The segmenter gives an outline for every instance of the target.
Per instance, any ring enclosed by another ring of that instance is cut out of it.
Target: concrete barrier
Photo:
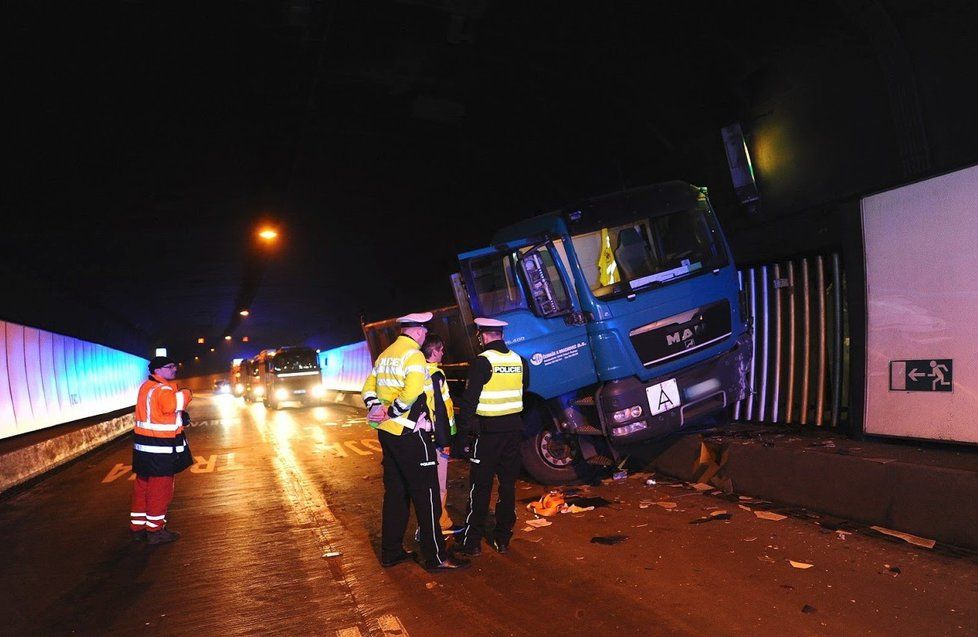
[[[101,446],[131,431],[134,426],[133,414],[129,413],[112,418],[78,427],[71,427],[60,433],[57,428],[51,430],[47,438],[9,449],[0,456],[0,493],[4,492],[52,470]]]
[[[707,471],[712,473],[711,483],[735,493],[765,499],[781,505],[802,508],[870,526],[881,526],[971,550],[978,550],[978,451],[978,450],[912,448],[893,442],[853,441],[841,436],[797,433],[785,434],[783,429],[771,426],[751,440],[712,432],[685,435],[652,448],[645,458],[649,469],[688,482],[698,482]]]

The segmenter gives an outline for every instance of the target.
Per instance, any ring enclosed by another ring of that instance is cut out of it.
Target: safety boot
[[[147,532],[147,536],[146,543],[153,545],[174,542],[180,538],[180,533],[176,531],[172,531],[165,527],[159,531],[151,532]]]

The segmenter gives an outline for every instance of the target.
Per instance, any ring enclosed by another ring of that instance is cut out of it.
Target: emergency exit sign
[[[953,370],[952,359],[919,359],[917,360],[895,360],[890,362],[890,391],[952,392]]]

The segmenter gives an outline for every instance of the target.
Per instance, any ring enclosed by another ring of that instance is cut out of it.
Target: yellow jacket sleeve
[[[361,396],[368,410],[373,406],[381,402],[377,395],[377,383],[376,370],[373,369],[366,380],[361,391]]]

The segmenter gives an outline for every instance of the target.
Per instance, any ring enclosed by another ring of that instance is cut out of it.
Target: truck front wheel
[[[591,478],[596,470],[583,459],[575,436],[567,435],[559,431],[553,418],[545,404],[541,402],[527,410],[524,416],[524,436],[521,447],[521,454],[524,468],[535,479],[544,485],[563,485],[578,484]]]

